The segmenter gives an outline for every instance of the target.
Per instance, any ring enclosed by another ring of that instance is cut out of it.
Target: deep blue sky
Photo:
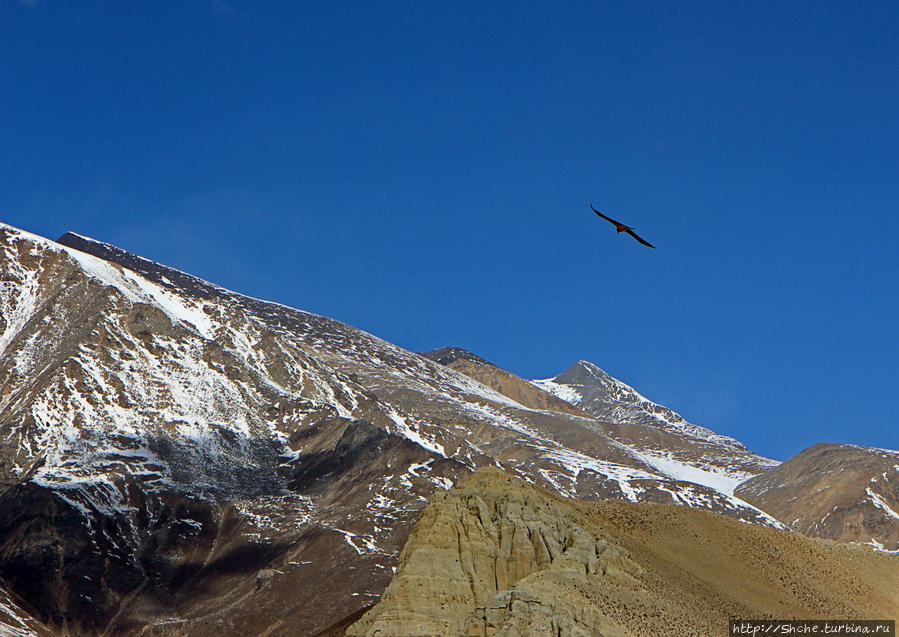
[[[781,460],[820,440],[899,448],[899,7],[896,2],[316,3],[243,1],[85,2],[0,0],[0,220],[49,237],[75,230],[245,292],[337,318],[413,350],[460,345],[524,377],[550,377],[584,357],[699,424],[737,437],[754,450]],[[592,215],[588,203],[630,224],[658,247],[647,249]]]

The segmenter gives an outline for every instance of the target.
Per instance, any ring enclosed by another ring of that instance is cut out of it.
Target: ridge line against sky
[[[439,7],[400,3],[375,7],[356,1],[326,7],[291,3],[205,2],[123,6],[42,0],[0,4],[0,164],[2,221],[53,239],[70,229],[238,291],[332,317],[418,352],[446,345],[461,346],[523,377],[547,377],[585,358],[695,423],[737,438],[759,453],[782,460],[819,441],[899,448],[896,417],[888,407],[899,392],[899,291],[899,143],[899,5],[820,2],[813,7],[778,3],[481,4],[465,2]],[[589,209],[590,202],[612,218],[625,220],[657,247],[651,251],[615,233]]]

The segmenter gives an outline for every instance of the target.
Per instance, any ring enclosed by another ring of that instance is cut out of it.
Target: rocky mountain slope
[[[232,634],[314,634],[373,604],[389,582],[401,548],[430,494],[485,466],[499,466],[529,482],[584,499],[617,498],[685,504],[778,528],[779,521],[733,494],[733,486],[777,464],[747,451],[737,441],[689,424],[669,410],[629,393],[584,362],[553,380],[530,383],[473,356],[450,355],[443,365],[331,319],[231,292],[180,271],[72,233],[55,242],[0,224],[0,581],[23,616],[48,629],[76,634],[209,635]],[[585,401],[593,382],[609,387],[605,408],[600,393]]]
[[[47,626],[36,620],[33,614],[24,608],[22,600],[4,588],[0,587],[0,635],[7,637],[51,637],[55,634]]]
[[[556,411],[588,419],[592,418],[588,413],[523,379],[484,360],[476,355],[461,348],[445,348],[422,353],[423,356],[447,366],[468,376],[531,409]]]
[[[796,531],[813,536],[867,544],[889,551],[899,552],[899,452],[837,444],[818,444],[796,455],[777,467],[745,482],[736,488],[737,495],[770,513]]]
[[[379,603],[345,632],[353,637],[437,635],[464,636],[563,635],[569,637],[601,635],[724,635],[730,618],[850,618],[895,617],[899,611],[899,558],[761,526],[741,524],[726,517],[684,507],[611,501],[592,503],[566,499],[488,467],[448,492],[434,493],[403,550],[397,572]]]
[[[354,610],[381,590],[424,496],[471,469],[428,441],[416,422],[353,381],[347,361],[357,357],[378,377],[376,359],[427,367],[428,363],[369,336],[323,318],[234,295],[161,266],[155,275],[197,285],[193,296],[174,285],[160,284],[116,264],[4,227],[0,392],[0,478],[7,487],[0,499],[0,578],[49,625],[87,634],[105,629],[127,631],[160,621],[161,630],[185,622],[197,633],[219,634],[222,608],[229,608],[226,629],[237,629],[276,617],[289,629],[307,634]],[[322,583],[308,577],[326,565],[336,579]],[[437,383],[449,376],[433,365]],[[281,587],[284,598],[261,593]],[[463,377],[458,393],[475,384]],[[354,591],[343,585],[356,572]],[[317,615],[307,612],[312,605],[325,609]]]
[[[701,482],[703,477],[693,470],[698,468],[713,474],[707,477],[715,486],[731,492],[741,480],[779,464],[747,451],[743,444],[730,437],[717,434],[706,428],[689,423],[679,414],[640,395],[635,389],[615,378],[588,361],[580,361],[555,378],[533,381],[535,385],[577,407],[594,417],[610,424],[607,433],[621,442],[638,448],[651,459],[655,459],[659,470],[669,469],[672,475],[678,477],[679,467],[665,464],[665,459],[689,466],[682,474],[685,479]]]

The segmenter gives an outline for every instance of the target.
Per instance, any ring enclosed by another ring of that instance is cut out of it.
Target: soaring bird
[[[655,247],[635,233],[632,227],[627,226],[605,215],[594,208],[591,203],[590,207],[597,215],[615,225],[617,233],[626,232],[642,244],[654,249]]]

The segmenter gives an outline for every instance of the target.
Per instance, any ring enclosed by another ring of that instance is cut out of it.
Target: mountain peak
[[[585,360],[581,359],[564,372],[555,378],[556,382],[565,384],[582,385],[592,386],[598,383],[608,383],[612,378],[608,373],[593,363]]]
[[[103,243],[105,242],[98,241],[86,235],[81,234],[74,231],[69,230],[56,240],[57,243],[65,244],[69,240],[81,240],[88,241],[94,243]]]
[[[553,378],[534,381],[541,388],[601,419],[619,423],[626,422],[651,427],[656,430],[655,436],[660,431],[666,431],[675,436],[666,443],[675,446],[684,443],[675,440],[682,436],[692,440],[712,441],[728,448],[739,454],[746,452],[745,447],[735,439],[717,434],[710,430],[687,422],[681,415],[662,405],[655,403],[639,393],[636,389],[611,375],[591,362],[581,359],[564,372]],[[756,471],[759,466],[769,466],[774,462],[748,453],[745,468],[746,473]],[[714,464],[720,461],[707,457],[703,462],[710,461]]]
[[[443,347],[426,352],[419,353],[423,356],[443,365],[448,365],[457,360],[461,359],[483,365],[497,366],[471,352],[462,348],[454,347]]]

